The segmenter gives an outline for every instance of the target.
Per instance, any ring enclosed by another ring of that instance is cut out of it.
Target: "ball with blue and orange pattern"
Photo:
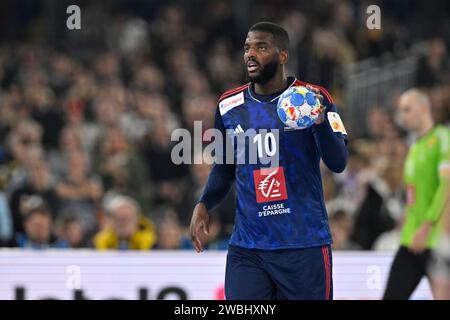
[[[289,87],[279,98],[277,106],[277,112],[280,119],[287,126],[294,129],[304,129],[309,127],[315,123],[320,114],[320,102],[313,91],[303,86]]]

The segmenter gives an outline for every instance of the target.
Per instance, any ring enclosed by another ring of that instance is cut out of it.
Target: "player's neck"
[[[432,119],[429,118],[425,120],[421,127],[418,131],[419,136],[422,137],[426,135],[427,133],[431,131],[434,125],[434,123]]]
[[[268,95],[284,90],[288,85],[287,78],[284,72],[282,72],[275,74],[275,75],[272,79],[267,82],[263,84],[254,83],[254,90],[256,94],[263,95]]]

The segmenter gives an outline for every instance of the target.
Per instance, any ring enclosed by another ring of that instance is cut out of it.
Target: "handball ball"
[[[298,86],[296,87],[292,87],[283,92],[278,101],[277,108],[277,112],[280,119],[284,124],[291,128],[298,129],[304,129],[312,126],[319,116],[320,112],[320,102],[313,91],[303,86]]]

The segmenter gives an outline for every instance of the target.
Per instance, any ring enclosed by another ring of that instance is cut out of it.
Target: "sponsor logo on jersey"
[[[266,168],[253,171],[254,180],[256,197],[257,203],[269,202],[274,201],[283,200],[287,199],[287,195],[284,172],[283,167],[278,167],[276,168]]]
[[[427,146],[430,148],[434,146],[437,142],[437,140],[436,136],[434,136],[430,138],[427,142]]]
[[[219,103],[219,109],[220,113],[222,116],[232,109],[233,108],[238,106],[244,104],[244,94],[242,91],[241,93],[234,95],[223,100]]]

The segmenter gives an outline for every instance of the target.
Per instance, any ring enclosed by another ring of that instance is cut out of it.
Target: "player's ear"
[[[289,58],[289,55],[288,50],[281,50],[279,56],[280,60],[280,64],[284,65],[285,64],[286,64]]]

